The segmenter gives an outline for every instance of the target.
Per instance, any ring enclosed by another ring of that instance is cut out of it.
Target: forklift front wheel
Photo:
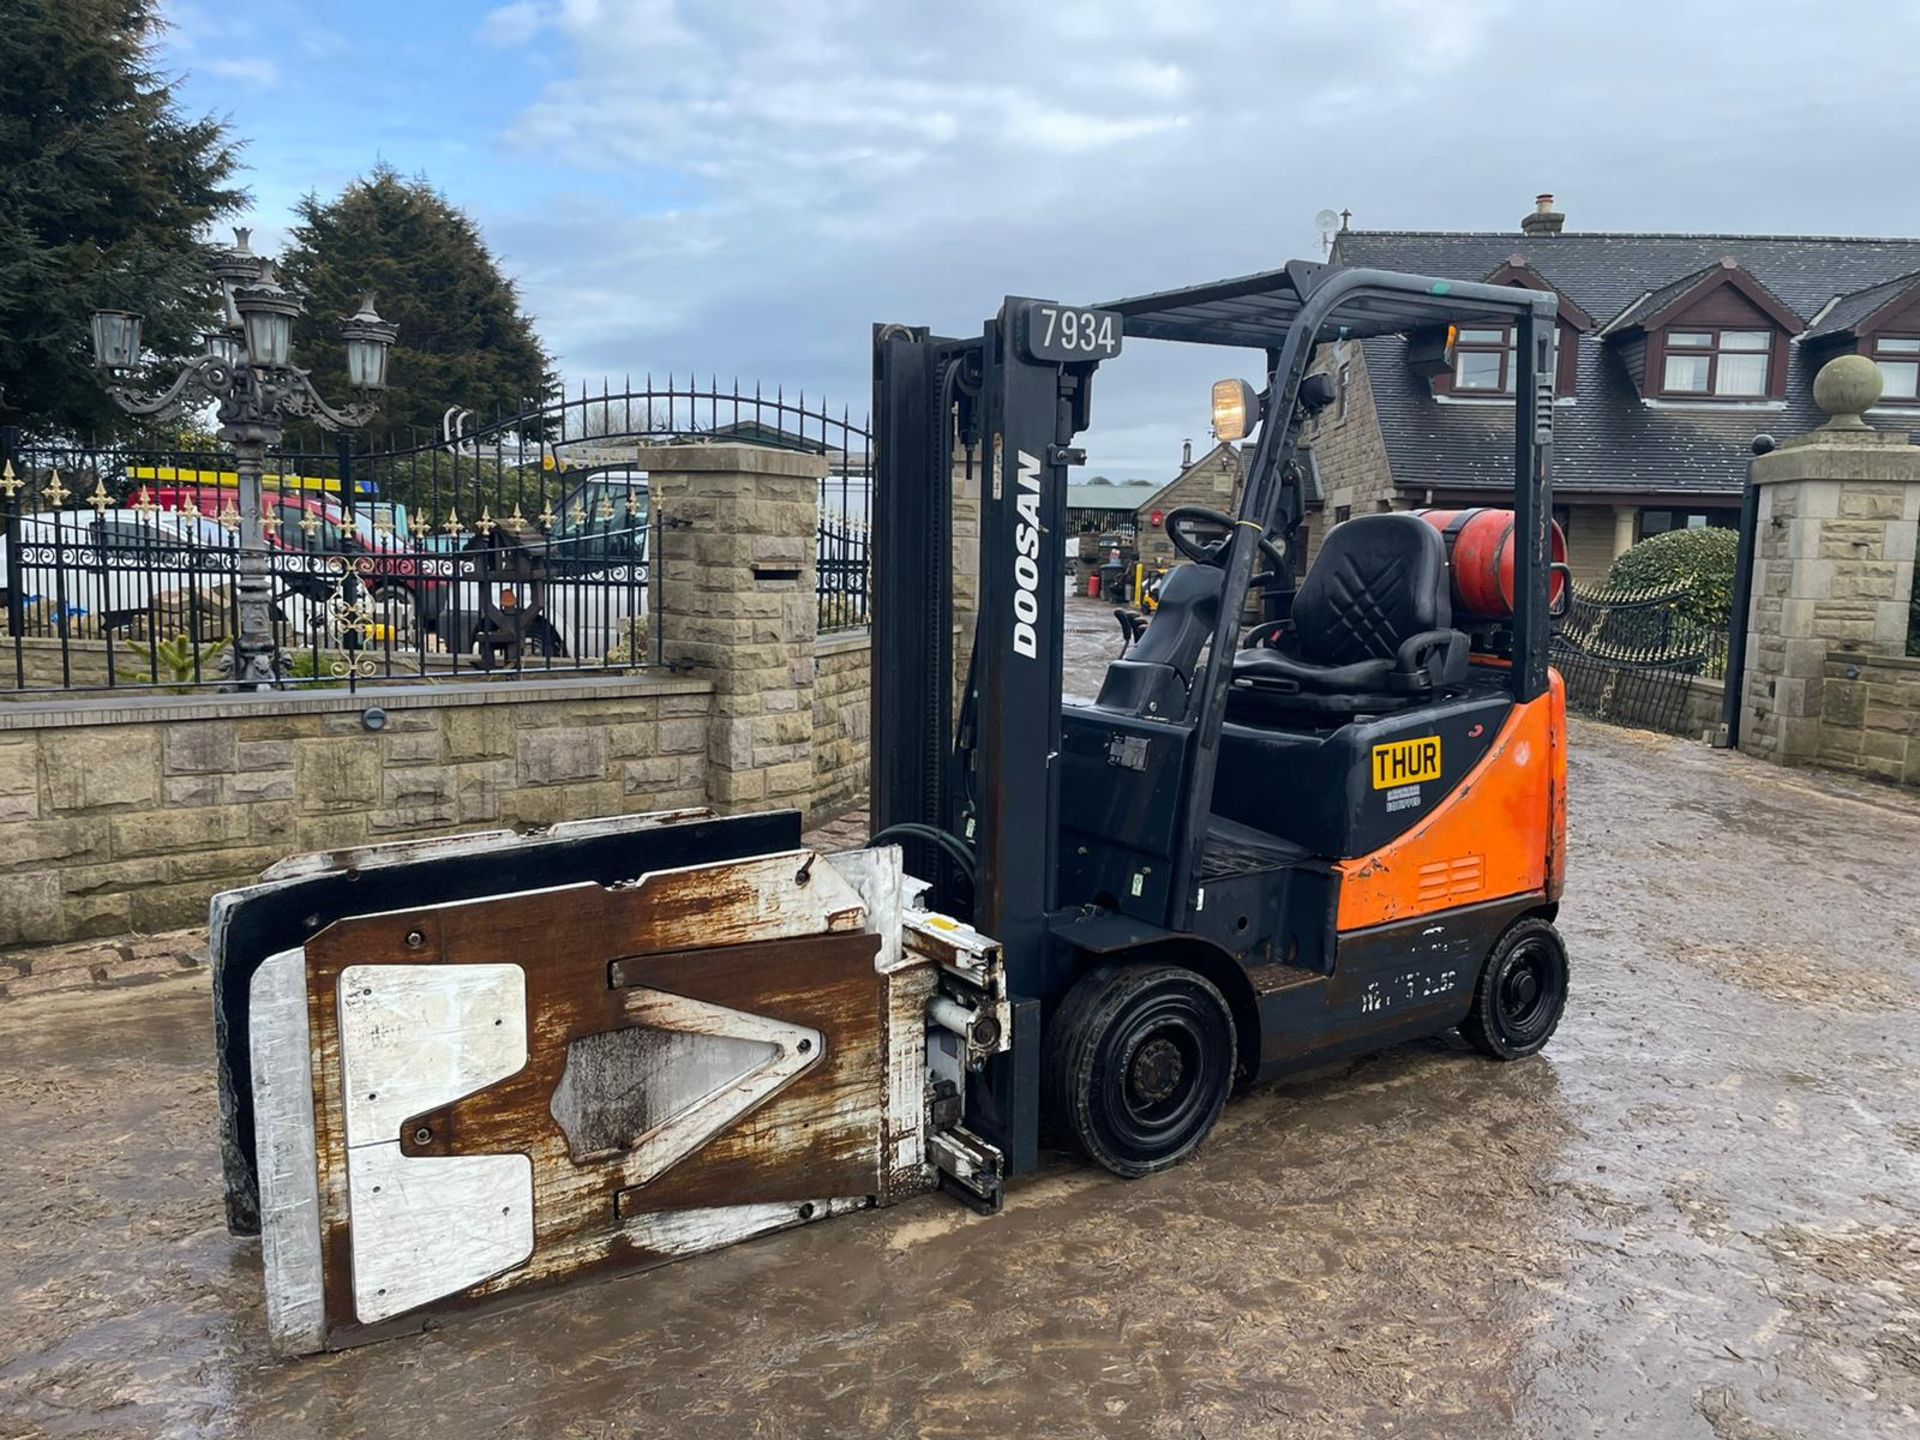
[[[1564,943],[1552,923],[1533,915],[1514,924],[1496,942],[1483,967],[1470,1013],[1460,1027],[1462,1035],[1486,1054],[1500,1060],[1515,1060],[1534,1054],[1544,1046],[1557,1028],[1567,999],[1569,965]]]
[[[1236,1067],[1236,1032],[1229,1006],[1217,988],[1199,973],[1181,967],[1106,965],[1086,973],[1065,996],[1049,1030],[1044,1082],[1047,1109],[1053,1125],[1100,1165],[1125,1178],[1144,1176],[1177,1164],[1199,1146],[1217,1121],[1231,1088]]]

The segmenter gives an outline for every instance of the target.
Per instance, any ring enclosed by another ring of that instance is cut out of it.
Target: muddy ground
[[[1766,766],[1664,737],[1576,724],[1572,746],[1573,862],[1562,923],[1574,954],[1576,994],[1559,1036],[1543,1057],[1503,1068],[1444,1038],[1413,1045],[1241,1097],[1194,1162],[1133,1184],[1061,1163],[1013,1188],[1005,1214],[979,1220],[938,1197],[836,1220],[637,1277],[603,1282],[412,1338],[296,1363],[266,1357],[258,1248],[222,1229],[207,994],[197,982],[10,1005],[0,1019],[0,1435],[485,1437],[1122,1436],[1617,1436],[1746,1440],[1920,1436],[1920,799]],[[1104,612],[1076,607],[1077,654],[1107,654]]]

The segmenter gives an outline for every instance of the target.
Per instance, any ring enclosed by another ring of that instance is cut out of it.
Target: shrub
[[[209,680],[217,671],[214,661],[229,643],[229,638],[223,637],[203,646],[197,646],[189,635],[179,633],[170,640],[156,640],[151,647],[155,667],[149,672],[134,672],[134,679],[151,684],[171,680],[175,685],[161,687],[172,693],[191,693],[192,682]]]
[[[1729,623],[1739,540],[1735,529],[1709,528],[1673,530],[1642,541],[1615,559],[1605,581],[1609,590],[1662,589],[1684,584],[1687,593],[1674,602],[1674,612],[1710,628],[1724,628]]]

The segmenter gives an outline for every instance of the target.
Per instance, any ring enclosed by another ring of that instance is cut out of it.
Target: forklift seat
[[[1340,716],[1396,710],[1418,703],[1467,678],[1469,651],[1468,636],[1452,628],[1448,563],[1442,533],[1414,514],[1401,512],[1359,516],[1332,529],[1293,599],[1291,626],[1262,626],[1255,645],[1234,655],[1232,709],[1247,718],[1273,718],[1278,713]]]

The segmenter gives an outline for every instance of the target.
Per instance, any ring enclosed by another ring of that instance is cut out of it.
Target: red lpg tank
[[[1473,508],[1460,510],[1424,509],[1414,512],[1445,536],[1450,563],[1452,599],[1456,620],[1498,620],[1512,617],[1514,605],[1514,513],[1509,509]],[[1557,612],[1563,603],[1568,571],[1558,567],[1550,575],[1550,608]],[[1551,559],[1556,567],[1565,566],[1567,549],[1564,535],[1556,521],[1551,527]]]

